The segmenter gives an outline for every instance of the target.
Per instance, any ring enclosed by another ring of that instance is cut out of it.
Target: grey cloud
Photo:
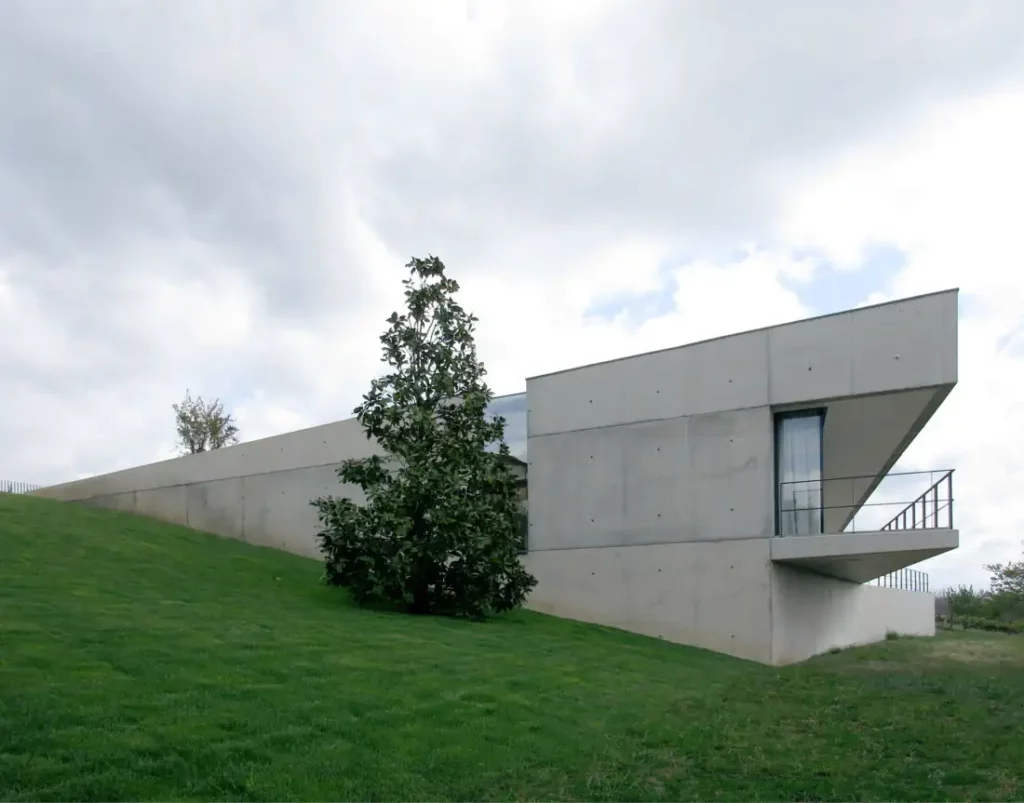
[[[445,254],[493,243],[489,232],[558,224],[595,231],[671,231],[685,244],[720,237],[733,244],[739,236],[764,237],[770,230],[778,199],[804,165],[850,142],[891,135],[932,102],[948,101],[1019,74],[1024,60],[1024,6],[1008,3],[755,3],[666,3],[626,4],[576,44],[571,59],[577,87],[589,99],[583,112],[561,106],[547,75],[555,70],[549,54],[529,52],[523,44],[509,49],[497,80],[476,85],[471,96],[440,101],[429,137],[444,150],[412,143],[378,162],[373,180],[379,210],[375,222],[397,242],[412,242],[424,227],[441,234]],[[427,217],[407,209],[408,197],[432,197]]]
[[[414,64],[404,74],[386,30],[376,30],[340,4],[240,3],[201,3],[77,4],[26,0],[5,4],[0,29],[0,74],[9,76],[0,98],[11,116],[0,134],[0,162],[10,166],[0,186],[0,206],[7,224],[0,242],[57,259],[83,248],[109,248],[128,233],[159,238],[186,231],[246,265],[278,313],[315,314],[324,299],[360,301],[360,265],[347,263],[345,219],[325,228],[332,184],[350,186],[397,254],[432,250],[470,265],[490,262],[528,226],[567,253],[599,232],[670,232],[683,243],[764,235],[788,170],[843,143],[893,127],[931,99],[966,92],[1020,69],[1024,8],[1012,3],[660,3],[623,5],[600,24],[587,27],[567,57],[583,102],[570,102],[555,90],[560,61],[520,20],[503,41],[493,77],[447,84],[448,73],[418,75]]]
[[[321,97],[309,94],[317,66],[304,60],[300,43],[275,34],[257,14],[244,14],[242,4],[223,5],[224,14],[205,14],[206,4],[77,4],[78,15],[68,15],[69,4],[34,2],[4,4],[0,17],[0,101],[7,114],[0,133],[0,208],[5,222],[0,247],[33,253],[57,266],[82,251],[116,250],[126,239],[188,237],[216,245],[228,260],[244,264],[272,301],[274,310],[295,316],[316,308],[323,291],[341,284],[337,271],[325,263],[333,248],[323,235],[324,188],[318,180],[344,162],[344,127],[333,123]],[[359,302],[359,273],[353,269],[347,283],[350,300]],[[339,257],[344,259],[344,218],[335,221]],[[346,97],[343,84],[332,98],[344,109]],[[347,77],[336,62],[338,80]]]

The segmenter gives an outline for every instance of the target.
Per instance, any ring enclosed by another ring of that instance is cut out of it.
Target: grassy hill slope
[[[584,799],[1018,799],[1024,796],[1024,637],[956,634],[933,640],[897,640],[779,670],[646,638],[523,612],[482,624],[368,611],[351,606],[343,592],[319,584],[319,563],[136,517],[0,494],[0,798],[17,800],[224,799]]]

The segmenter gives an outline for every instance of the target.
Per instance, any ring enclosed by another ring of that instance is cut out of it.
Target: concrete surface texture
[[[793,660],[808,649],[820,651],[885,636],[888,604],[903,604],[909,619],[896,622],[909,633],[929,626],[915,618],[916,602],[895,602],[905,595],[858,584],[956,546],[959,535],[953,530],[919,532],[887,541],[839,534],[957,382],[957,291],[947,291],[533,378],[527,381],[530,547],[527,564],[540,581],[528,604],[534,610],[611,625],[770,663]],[[775,538],[774,414],[818,407],[827,410],[822,438],[826,536]],[[800,599],[827,606],[829,616],[811,621],[802,642],[786,620]],[[794,554],[772,555],[776,543],[801,541]]]
[[[869,644],[885,639],[889,632],[911,636],[933,636],[935,632],[935,603],[933,594],[852,583],[783,566],[775,565],[772,571],[772,664],[779,665],[795,663],[832,649]]]
[[[694,645],[763,663],[771,663],[772,631],[769,539],[762,538],[737,541],[704,542],[531,551],[524,557],[526,567],[539,580],[527,603],[530,610],[615,627],[682,644]]]
[[[859,584],[773,563],[769,554],[770,539],[666,544],[612,548],[603,547],[530,552],[524,562],[539,582],[529,601],[530,610],[615,627],[682,644],[693,645],[766,664],[783,665],[798,662],[831,649],[866,644],[884,639],[890,630],[904,635],[934,635],[934,598],[931,594]]]
[[[383,453],[374,441],[367,439],[356,418],[334,423],[73,482],[41,489],[36,495],[94,506],[122,510],[185,525],[258,545],[272,547],[314,558],[320,557],[315,537],[318,524],[316,510],[309,501],[322,495],[347,496],[361,502],[360,488],[341,484],[336,471],[342,460]]]

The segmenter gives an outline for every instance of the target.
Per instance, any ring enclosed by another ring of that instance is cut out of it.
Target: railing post
[[[947,475],[948,503],[948,517],[949,529],[953,529],[953,497],[952,474],[951,470]]]
[[[938,483],[933,488],[933,524],[934,528],[938,529]]]

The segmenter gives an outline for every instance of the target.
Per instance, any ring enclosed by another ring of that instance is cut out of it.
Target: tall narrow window
[[[822,454],[823,410],[779,414],[776,419],[777,532],[781,535],[817,535],[823,532]]]

